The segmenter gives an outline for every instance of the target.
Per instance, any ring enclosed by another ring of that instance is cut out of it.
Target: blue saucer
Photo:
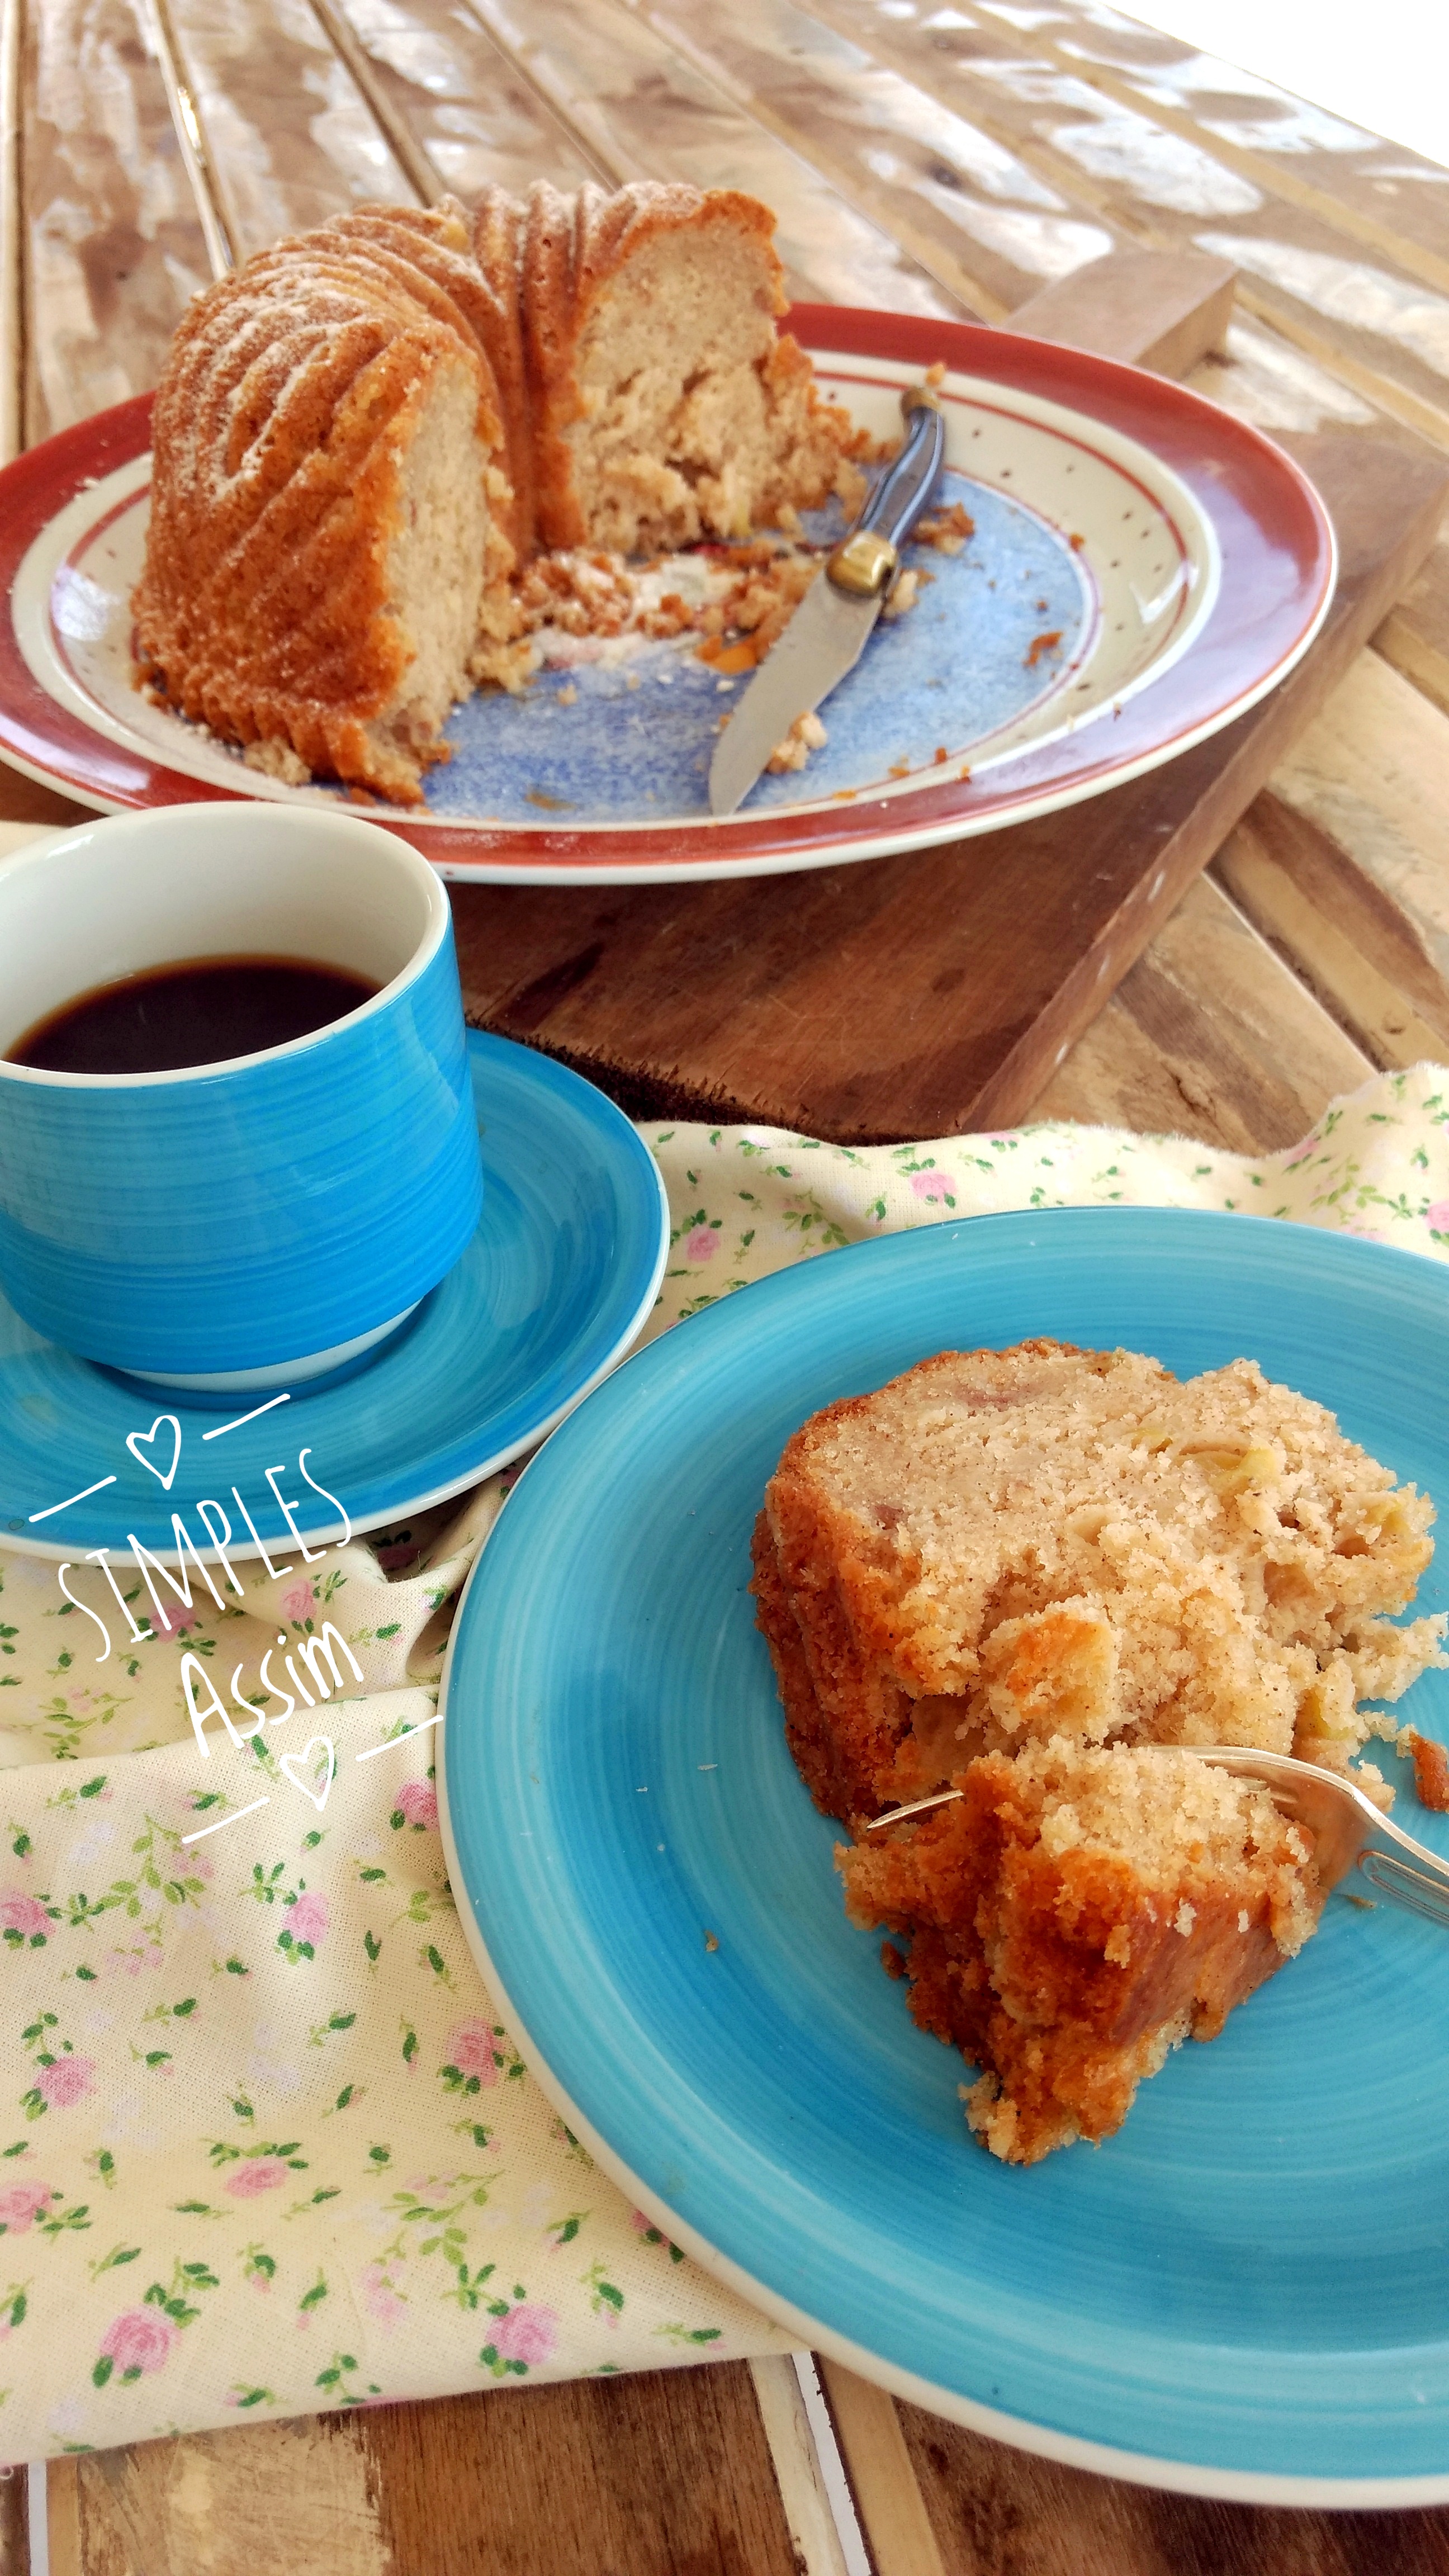
[[[288,1544],[290,1537],[264,1473],[271,1466],[305,1536],[319,1547],[340,1536],[340,1521],[322,1494],[338,1498],[356,1530],[375,1529],[463,1490],[537,1442],[616,1362],[642,1328],[656,1297],[668,1245],[668,1207],[657,1166],[627,1119],[602,1092],[545,1056],[490,1035],[468,1033],[484,1173],[483,1219],[467,1253],[399,1331],[374,1354],[242,1421],[266,1396],[202,1400],[118,1376],[43,1341],[0,1301],[0,1546],[77,1561],[97,1547],[125,1551],[130,1536],[175,1559],[174,1511],[198,1547],[208,1546],[196,1501],[210,1498],[226,1509],[241,1556],[255,1555],[231,1489],[237,1488],[263,1542]],[[182,1442],[169,1490],[161,1484],[176,1442],[166,1416],[175,1416]],[[301,1451],[319,1492],[297,1473]]]
[[[1045,1336],[1154,1353],[1183,1374],[1245,1355],[1337,1411],[1344,1429],[1440,1503],[1439,1551],[1415,1607],[1449,1603],[1449,1288],[1434,1263],[1307,1227],[1206,1213],[1108,1208],[1005,1215],[873,1241],[790,1270],[707,1309],[639,1353],[573,1416],[525,1472],[473,1574],[455,1627],[446,1682],[445,1758],[450,1877],[499,2008],[563,2116],[667,2234],[815,2343],[928,2407],[1066,2462],[1201,2492],[1288,2502],[1407,2504],[1449,2498],[1449,1955],[1445,1932],[1396,1909],[1330,1901],[1320,1934],[1207,2045],[1179,2050],[1103,2147],[1070,2146],[1028,2172],[997,2164],[966,2133],[959,2056],[915,2028],[870,1935],[849,1926],[830,1854],[839,1829],[815,1812],[787,1754],[771,1667],[748,1598],[750,1532],[765,1483],[791,1430],[826,1401],[878,1385],[929,1352]],[[1413,1833],[1449,1853],[1449,1820],[1416,1806],[1408,1767],[1375,1744]],[[1449,1673],[1419,1680],[1397,1712],[1433,1736],[1449,1735]]]

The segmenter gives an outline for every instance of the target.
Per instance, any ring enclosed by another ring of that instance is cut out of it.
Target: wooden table
[[[0,43],[0,443],[8,452],[153,382],[185,296],[230,261],[360,198],[643,175],[749,186],[777,206],[793,285],[802,296],[1001,321],[1108,252],[1193,250],[1238,271],[1236,317],[1188,380],[1273,431],[1395,443],[1409,477],[1449,450],[1449,180],[1442,171],[1082,0],[952,5],[884,0],[505,0],[5,0]],[[1205,2504],[1073,2473],[983,2441],[824,2365],[823,2382],[774,2360],[259,2426],[53,2464],[42,2480],[53,2576],[235,2576],[258,2569],[356,2576],[861,2576],[950,2576],[1442,2576],[1449,2568],[1449,2511],[1334,2516]],[[1449,550],[1440,542],[1311,720],[1272,745],[1272,768],[1219,848],[1194,847],[1159,916],[1143,917],[1049,1078],[1039,1066],[1020,1108],[1258,1148],[1287,1143],[1373,1068],[1449,1057]],[[594,1024],[557,1021],[567,993],[530,897],[481,892],[457,904],[477,1014],[607,1069],[608,973]],[[1203,346],[1204,304],[1145,329],[1128,295],[1107,342],[1176,372]],[[764,1107],[761,1038],[723,1019],[714,1077]],[[29,2568],[25,2477],[0,2483],[0,2570]],[[0,772],[0,820],[68,821],[76,809]],[[729,890],[729,940],[757,936],[766,887]],[[1034,307],[1037,327],[1071,337],[1079,284]],[[703,938],[702,915],[667,917],[660,938]]]

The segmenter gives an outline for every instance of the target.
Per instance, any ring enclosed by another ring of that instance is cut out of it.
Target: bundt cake
[[[932,1357],[876,1392],[828,1405],[793,1435],[769,1484],[754,1536],[756,1612],[773,1660],[792,1755],[816,1803],[858,1836],[837,1854],[853,1919],[905,1936],[883,1963],[911,1980],[913,2015],[982,2070],[966,2098],[970,2124],[996,2155],[1027,2163],[1073,2137],[1102,2138],[1124,2118],[1138,2084],[1188,2032],[1202,2039],[1313,1930],[1321,1901],[1307,1838],[1283,1824],[1267,1795],[1174,1747],[1253,1745],[1346,1771],[1371,1734],[1398,1737],[1392,1721],[1358,1701],[1395,1698],[1442,1653],[1443,1615],[1394,1626],[1431,1556],[1432,1504],[1342,1435],[1332,1414],[1240,1360],[1181,1383],[1154,1359],[1045,1342]],[[953,1803],[870,1834],[869,1821],[950,1784]],[[1372,1764],[1352,1774],[1382,1804],[1391,1795]]]
[[[134,607],[139,678],[158,695],[282,776],[329,775],[414,803],[449,706],[481,678],[515,686],[526,666],[513,579],[538,548],[600,547],[627,553],[743,536],[860,482],[850,459],[866,447],[843,411],[820,400],[806,355],[774,326],[786,303],[769,210],[737,192],[648,185],[563,196],[541,183],[524,202],[491,190],[472,217],[453,200],[432,209],[365,209],[261,254],[199,295],[182,319],[156,399],[150,526]]]

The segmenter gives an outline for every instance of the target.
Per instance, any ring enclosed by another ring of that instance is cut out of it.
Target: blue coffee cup
[[[228,1393],[316,1376],[346,1363],[397,1327],[461,1256],[480,1220],[482,1177],[450,909],[436,872],[405,842],[378,824],[325,810],[242,802],[193,804],[79,826],[0,866],[0,1287],[35,1331],[79,1355],[162,1384]],[[90,990],[162,966],[249,955],[333,966],[378,988],[355,1010],[291,1042],[219,1063],[160,1073],[84,1074],[45,1071],[3,1060],[30,1028]]]

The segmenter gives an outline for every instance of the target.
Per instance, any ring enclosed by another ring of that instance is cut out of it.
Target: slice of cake
[[[1298,1950],[1315,1929],[1322,1901],[1307,1835],[1280,1817],[1268,1791],[1170,1748],[1091,1750],[1062,1737],[1011,1756],[987,1754],[965,1768],[961,1799],[837,1854],[852,1920],[904,1938],[912,2017],[982,2070],[964,2095],[969,2126],[998,2158],[1026,2165],[1078,2137],[1099,2142],[1123,2122],[1139,2085],[1185,2037],[1215,2038],[1230,2011]]]
[[[1181,1384],[1154,1359],[1035,1340],[1004,1351],[938,1354],[878,1391],[828,1406],[793,1435],[768,1486],[754,1538],[756,1612],[774,1663],[791,1751],[818,1807],[849,1822],[858,1842],[836,1852],[852,1919],[902,1936],[882,1960],[910,1980],[913,2016],[981,2070],[966,2096],[969,2123],[995,2155],[1026,2164],[1074,2138],[1101,2140],[1124,2120],[1137,2086],[1187,2034],[1203,2039],[1313,1931],[1323,1899],[1306,1830],[1284,1822],[1266,1789],[1196,1760],[1186,1745],[1258,1746],[1345,1771],[1370,1735],[1399,1731],[1360,1699],[1393,1698],[1442,1653],[1443,1615],[1394,1626],[1432,1553],[1432,1505],[1341,1433],[1332,1414],[1240,1360]],[[867,1822],[948,1782],[961,1793],[947,1805],[866,1836]],[[1384,1805],[1391,1795],[1372,1765],[1352,1773]]]
[[[819,1806],[850,1821],[925,1794],[978,1755],[1062,1736],[1080,1742],[1252,1744],[1345,1768],[1372,1732],[1395,1730],[1358,1701],[1395,1698],[1441,1651],[1443,1617],[1393,1627],[1431,1555],[1432,1505],[1341,1433],[1330,1413],[1240,1360],[1181,1384],[1154,1359],[1037,1341],[1008,1350],[934,1356],[878,1392],[828,1406],[792,1437],[769,1484],[755,1542],[757,1611],[777,1668],[792,1752]],[[1383,1791],[1371,1765],[1354,1776]]]

